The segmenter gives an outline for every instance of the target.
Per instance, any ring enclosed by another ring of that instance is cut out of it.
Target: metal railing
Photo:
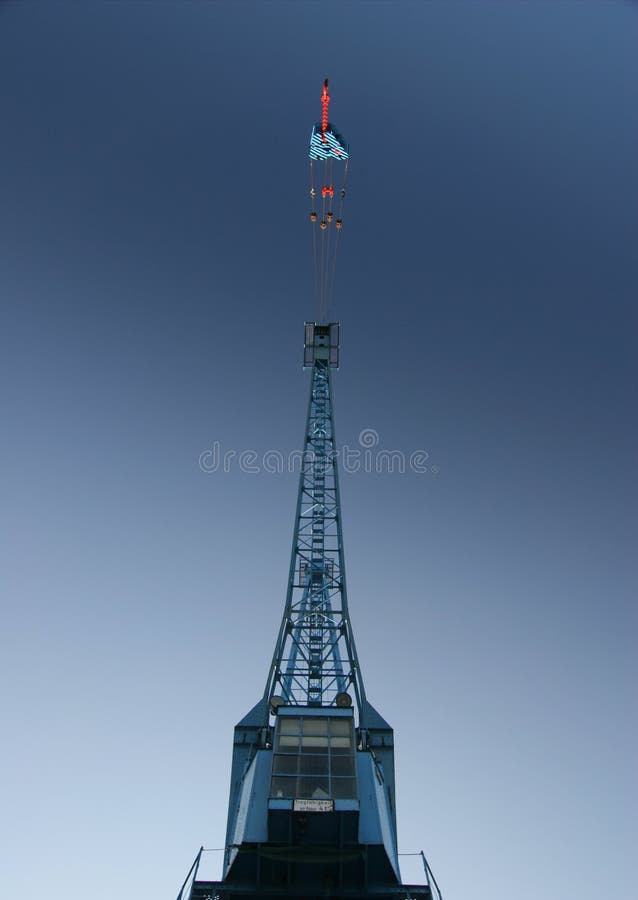
[[[198,852],[185,880],[177,896],[177,900],[190,900],[193,884],[196,879],[201,860],[202,854],[205,851],[203,845]]]
[[[225,852],[225,848],[206,848],[202,846],[198,852],[185,880],[178,894],[177,900],[191,900],[193,888],[198,879],[204,882],[216,882],[221,874],[221,866],[219,866],[219,855],[217,858],[216,873],[213,875],[212,868],[215,858],[212,854],[220,854]]]
[[[420,854],[423,864],[427,883],[430,888],[433,898],[435,897],[439,900],[442,900],[442,895],[438,885],[425,856],[424,852],[420,850]]]
[[[430,891],[433,900],[442,900],[442,895],[438,885],[423,851],[411,853],[398,853],[399,857],[403,857],[407,856],[414,857],[418,857],[421,859],[425,876],[425,882]],[[409,892],[407,896],[409,898]]]
[[[197,876],[199,872],[203,854],[217,852],[222,852],[221,849],[207,849],[201,846],[196,856],[177,896],[177,900],[191,900],[193,886],[197,880]],[[403,853],[397,854],[401,857],[409,856],[412,857],[420,857],[422,863],[425,876],[425,884],[429,888],[432,900],[442,900],[442,895],[431,868],[423,851],[412,853]],[[410,889],[407,885],[406,900],[411,900]],[[411,887],[418,888],[416,884]],[[204,878],[205,881],[209,880]]]

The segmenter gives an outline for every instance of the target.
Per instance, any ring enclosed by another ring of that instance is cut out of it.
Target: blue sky
[[[334,381],[338,440],[356,448],[362,429],[375,429],[379,448],[428,452],[428,473],[343,475],[342,486],[350,607],[369,697],[396,729],[400,848],[426,851],[447,900],[628,897],[636,829],[635,329],[637,288],[636,6],[624,2],[484,3],[140,3],[4,3],[0,8],[1,551],[3,728],[2,883],[7,896],[45,891],[49,900],[82,898],[89,878],[92,898],[175,895],[198,847],[223,844],[233,725],[261,693],[284,599],[296,486],[293,474],[203,472],[197,460],[218,441],[223,449],[290,452],[300,446],[308,388],[301,364],[302,322],[312,316],[312,260],[307,208],[307,141],[324,77],[331,77],[332,118],[351,143],[352,157],[333,312],[342,322],[342,366]]]

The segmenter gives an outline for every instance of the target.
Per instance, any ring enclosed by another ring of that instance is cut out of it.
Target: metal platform
[[[324,891],[320,893],[312,894],[299,885],[284,889],[262,889],[256,894],[253,887],[246,886],[245,890],[235,885],[231,890],[225,882],[194,882],[190,900],[228,900],[253,898],[268,897],[272,900],[318,900],[326,900],[327,895],[331,898],[344,898],[344,900],[357,900],[370,897],[379,900],[433,900],[433,895],[428,885],[400,885],[392,890],[370,889],[364,892],[356,889],[351,890],[328,887],[328,894]]]
[[[377,900],[442,900],[440,891],[423,853],[413,854],[421,857],[426,884],[388,884],[370,883],[364,875],[363,883],[357,885],[345,884],[339,874],[355,858],[365,860],[366,853],[360,846],[340,847],[335,855],[334,848],[325,848],[327,855],[323,861],[313,855],[313,868],[322,867],[321,877],[312,879],[313,886],[309,887],[308,880],[302,875],[300,884],[295,867],[300,861],[294,862],[287,856],[293,848],[283,845],[276,847],[272,846],[268,848],[254,847],[256,856],[260,855],[258,850],[281,851],[283,857],[281,861],[288,860],[286,881],[273,886],[253,881],[248,883],[208,880],[199,880],[200,864],[206,851],[202,847],[195,859],[179,894],[176,900],[250,900],[267,897],[271,900],[326,900],[327,896],[335,900],[363,900],[368,897]]]

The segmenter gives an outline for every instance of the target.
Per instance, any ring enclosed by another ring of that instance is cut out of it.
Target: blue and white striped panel
[[[313,127],[310,140],[309,155],[311,159],[320,160],[325,160],[330,158],[344,161],[349,158],[349,147],[340,134],[329,127],[325,134],[326,141],[323,140],[321,130],[321,124],[317,123]]]

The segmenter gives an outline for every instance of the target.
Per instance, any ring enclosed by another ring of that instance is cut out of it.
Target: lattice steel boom
[[[348,611],[338,473],[338,455],[335,437],[330,370],[338,363],[339,324],[321,325],[306,323],[304,361],[312,370],[291,557],[286,602],[264,697],[270,704],[292,706],[318,706],[350,704],[349,688],[353,690],[360,711],[365,697]]]

